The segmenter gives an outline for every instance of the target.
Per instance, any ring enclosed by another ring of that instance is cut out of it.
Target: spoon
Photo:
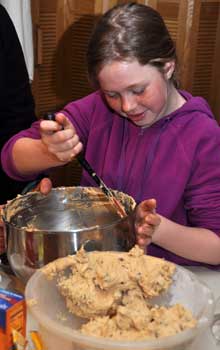
[[[81,165],[93,179],[94,181],[108,198],[117,209],[118,214],[122,217],[128,216],[127,215],[124,208],[120,202],[117,199],[114,194],[106,185],[103,181],[96,173],[81,152],[76,157],[78,161]],[[45,120],[49,120],[56,121],[54,113],[49,112],[45,114],[43,119]]]

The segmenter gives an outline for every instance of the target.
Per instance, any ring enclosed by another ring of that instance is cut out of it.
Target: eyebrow
[[[128,86],[127,88],[126,86],[126,89],[130,89],[135,88],[141,86],[146,86],[147,84],[147,82],[139,82],[141,83],[136,83]],[[108,90],[104,89],[101,91],[106,92],[116,92],[118,91],[112,90]]]
[[[147,83],[145,82],[138,82],[140,83],[133,84],[127,87],[130,88],[134,88],[138,86],[139,88],[140,85],[144,86],[142,85],[147,85]]]

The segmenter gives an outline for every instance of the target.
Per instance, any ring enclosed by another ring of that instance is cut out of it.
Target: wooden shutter
[[[56,63],[54,59],[54,54],[57,43],[57,37],[56,32],[57,22],[56,13],[57,1],[55,0],[40,1],[34,0],[32,4],[34,24],[35,46],[35,70],[33,86],[33,93],[35,98],[37,115],[40,117],[45,112],[55,109],[57,103],[55,87],[56,87]]]
[[[220,77],[219,70],[220,40],[219,32],[220,18],[220,1],[202,1],[200,6],[199,21],[197,40],[195,51],[195,66],[192,87],[193,94],[202,96],[206,98],[211,106],[218,120],[220,121]]]
[[[33,90],[37,107],[37,112],[39,116],[46,111],[52,109],[57,109],[69,101],[83,96],[92,91],[87,81],[86,69],[84,56],[88,39],[95,20],[95,15],[103,13],[118,3],[125,3],[129,1],[111,0],[86,0],[82,1],[70,0],[32,0],[36,49],[35,60],[36,64]],[[180,63],[180,78],[182,87],[197,95],[202,95],[207,99],[218,117],[220,109],[220,84],[218,64],[220,53],[220,0],[143,0],[138,2],[147,4],[155,8],[161,13],[176,44]]]
[[[35,38],[35,74],[33,86],[33,92],[35,97],[37,109],[37,114],[39,117],[48,110],[57,110],[70,101],[88,94],[91,90],[87,80],[85,60],[85,55],[88,39],[95,20],[94,13],[95,5],[94,1],[88,0],[81,1],[49,0],[32,0]]]
[[[85,55],[87,43],[95,20],[95,2],[90,0],[79,1],[69,0],[32,0],[32,9],[34,29],[35,57],[35,72],[33,86],[32,86],[36,104],[36,112],[39,118],[47,111],[56,111],[72,100],[79,98],[88,94],[91,90],[87,80],[85,60]],[[54,169],[51,174],[55,186],[60,185],[74,185],[78,183],[81,175],[81,168],[77,162],[73,161],[68,165],[58,169]]]
[[[179,75],[182,88],[187,90],[193,94],[203,96],[209,103],[218,121],[220,121],[220,71],[218,67],[218,63],[220,59],[220,0],[182,0],[178,1],[174,0],[169,1],[165,0],[150,0],[145,2],[159,11],[163,17],[168,28],[176,44],[180,67]]]

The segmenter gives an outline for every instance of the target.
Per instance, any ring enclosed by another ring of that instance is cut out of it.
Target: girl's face
[[[98,75],[99,84],[109,106],[120,115],[129,119],[138,126],[147,127],[151,125],[163,117],[171,112],[172,99],[170,95],[170,89],[169,78],[171,77],[174,67],[174,63],[166,63],[164,75],[155,67],[149,64],[141,66],[137,60],[129,62],[123,61],[114,61],[104,66],[100,71]]]

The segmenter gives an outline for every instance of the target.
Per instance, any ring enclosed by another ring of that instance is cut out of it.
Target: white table
[[[215,299],[216,299],[220,297],[220,271],[216,271],[212,270],[202,267],[189,267],[186,269],[188,269],[197,275],[197,276],[201,281],[205,282],[212,291],[214,295]],[[215,341],[211,333],[210,329],[207,330],[207,331],[201,334],[201,335],[193,344],[189,349],[192,350],[220,350],[220,342],[218,343]],[[218,304],[218,312],[220,312],[220,301]]]

